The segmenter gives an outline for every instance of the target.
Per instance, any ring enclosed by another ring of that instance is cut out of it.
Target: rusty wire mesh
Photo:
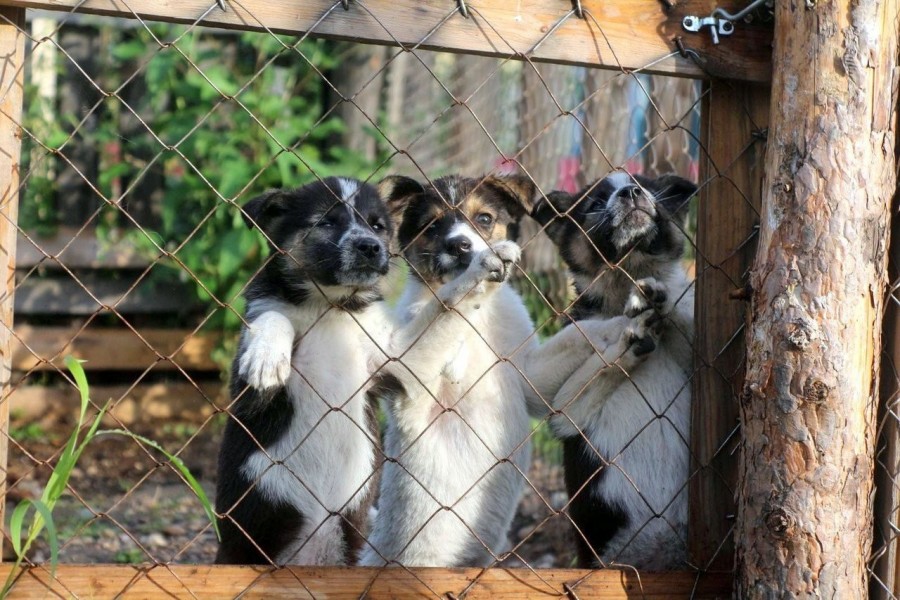
[[[728,181],[728,165],[710,164],[707,181],[698,181],[700,161],[711,160],[700,144],[701,85],[691,80],[520,61],[315,40],[316,29],[302,37],[224,32],[193,25],[173,26],[85,17],[74,12],[58,16],[30,13],[27,114],[23,126],[22,214],[16,289],[16,321],[8,502],[36,497],[66,439],[56,423],[70,424],[77,396],[60,360],[71,351],[86,358],[95,410],[110,398],[109,424],[149,436],[183,459],[212,495],[216,474],[215,456],[227,421],[239,422],[219,376],[236,352],[247,286],[278,253],[265,257],[261,238],[244,236],[241,205],[269,186],[292,187],[338,174],[374,183],[391,173],[431,182],[442,175],[525,174],[543,195],[557,189],[573,193],[613,171],[654,176],[674,172],[704,186]],[[213,529],[181,477],[156,452],[135,440],[101,439],[91,446],[77,468],[60,512],[61,561],[169,564],[212,561],[216,546]],[[538,568],[575,565],[579,529],[573,526],[563,474],[563,452],[544,416],[530,421],[527,434],[511,446],[520,457],[533,445],[532,461],[513,467],[512,455],[494,455],[498,468],[515,468],[523,496],[503,543],[478,538],[474,523],[462,523],[488,558],[478,565]],[[524,218],[518,240],[524,253],[513,280],[539,330],[528,339],[549,338],[563,323],[576,294],[556,249],[536,222]],[[660,398],[628,381],[636,402],[647,404],[651,417],[611,456],[600,456],[594,479],[615,468],[647,522],[637,529],[660,527],[676,532],[683,569],[706,569],[688,560],[687,497],[693,469],[657,505],[616,462],[637,438],[674,424],[667,412],[677,398]],[[734,386],[742,362],[741,331],[718,332],[723,349],[697,362]],[[721,276],[724,258],[698,257],[693,210],[685,227],[686,252],[678,267],[687,273],[688,289],[672,294],[675,307],[693,294],[694,258],[705,258],[700,275]],[[407,276],[403,267],[386,279],[385,294],[394,303]],[[458,426],[486,447],[481,426],[457,412]],[[691,463],[690,432],[676,424],[685,463]],[[714,444],[724,456],[732,452],[737,437],[733,431]],[[686,371],[676,395],[689,394],[697,370]],[[41,544],[28,560],[39,565],[49,557]],[[340,414],[351,400],[322,400]],[[694,332],[684,329],[665,334],[693,341]],[[619,556],[594,556],[604,564],[623,564]],[[336,518],[334,507],[321,505],[322,520]],[[715,361],[727,352],[731,370],[723,371]],[[309,489],[302,473],[292,473],[298,486]],[[364,479],[373,486],[378,468]],[[457,514],[454,503],[440,509]]]
[[[898,427],[898,394],[900,387],[897,358],[898,310],[898,266],[896,250],[891,250],[888,272],[889,280],[887,301],[885,307],[883,344],[882,348],[880,398],[878,410],[878,437],[875,460],[875,502],[873,552],[868,566],[870,578],[869,594],[871,598],[896,598],[900,592],[897,575],[898,506],[900,502],[897,495],[900,466],[898,459],[898,443],[900,431]],[[897,235],[896,222],[892,227],[892,237]]]

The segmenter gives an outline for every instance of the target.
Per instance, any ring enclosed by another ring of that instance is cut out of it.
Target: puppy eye
[[[487,227],[491,225],[494,220],[493,216],[487,213],[481,213],[476,216],[475,220],[476,224],[480,226]]]
[[[379,232],[384,231],[385,227],[383,223],[379,221],[375,221],[370,224],[371,229],[375,232]]]
[[[438,223],[436,221],[432,221],[425,229],[425,232],[430,233],[436,231],[438,227]]]
[[[330,228],[334,227],[334,223],[326,219],[321,219],[316,223],[316,227],[326,228]]]

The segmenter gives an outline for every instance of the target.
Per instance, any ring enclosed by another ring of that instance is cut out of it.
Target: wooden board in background
[[[170,422],[186,421],[199,422],[213,414],[217,408],[227,408],[228,396],[223,382],[203,380],[197,382],[197,387],[188,382],[140,383],[133,385],[90,385],[90,396],[95,403],[102,405],[111,400],[115,405],[110,412],[116,421],[127,426],[165,421]],[[74,387],[20,385],[11,392],[10,407],[13,422],[55,421],[70,418],[77,411],[80,400],[78,390]]]
[[[38,327],[23,325],[15,328],[12,351],[12,369],[21,371],[63,369],[63,357],[68,354],[87,361],[84,366],[86,370],[142,371],[152,366],[154,370],[176,370],[178,366],[187,371],[218,371],[218,367],[209,356],[220,340],[220,334],[209,332],[196,333],[192,330],[172,329],[139,329],[140,337],[129,329],[121,328],[89,328],[82,330],[76,327]],[[171,361],[160,357],[167,357],[174,354]]]

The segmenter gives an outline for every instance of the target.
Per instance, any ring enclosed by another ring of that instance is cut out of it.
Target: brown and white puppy
[[[683,228],[689,200],[697,186],[677,176],[666,176],[653,179],[617,171],[573,195],[557,191],[535,204],[532,216],[542,223],[573,274],[578,297],[570,314],[574,319],[600,319],[606,324],[607,334],[596,339],[599,352],[576,371],[559,390],[549,408],[562,412],[551,418],[552,429],[563,440],[566,484],[571,498],[568,511],[576,527],[581,567],[614,562],[654,571],[683,567],[686,558],[687,486],[689,475],[689,449],[693,323],[693,290],[681,263],[685,242]]]
[[[509,238],[520,218],[530,210],[535,188],[525,177],[488,177],[477,179],[455,176],[442,177],[427,185],[405,177],[393,176],[380,183],[380,191],[390,207],[402,216],[398,232],[399,244],[411,271],[397,308],[390,353],[398,359],[383,369],[377,394],[385,403],[389,415],[384,444],[386,460],[382,474],[377,516],[361,560],[361,565],[460,566],[489,564],[504,550],[508,529],[523,489],[530,456],[529,421],[524,398],[524,383],[518,369],[506,360],[530,343],[534,329],[520,296],[505,282],[521,252]]]
[[[232,373],[232,408],[220,451],[216,506],[223,539],[217,557],[218,563],[353,564],[359,549],[376,486],[373,482],[378,434],[365,393],[371,375],[386,359],[379,348],[387,343],[389,328],[378,285],[388,270],[392,224],[389,213],[374,187],[352,179],[331,177],[295,190],[272,191],[244,205],[247,223],[260,229],[269,240],[273,255],[248,287],[246,321]]]

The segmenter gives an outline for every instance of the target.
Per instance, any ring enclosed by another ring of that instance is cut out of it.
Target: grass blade
[[[17,505],[12,514],[10,519],[9,528],[12,546],[15,553],[18,556],[23,554],[21,545],[22,529],[23,522],[31,503],[31,500],[24,500]]]
[[[25,499],[17,505],[10,519],[10,535],[14,551],[20,562],[27,552],[34,541],[45,528],[47,532],[51,556],[51,574],[55,574],[55,570],[58,563],[58,557],[59,545],[57,532],[50,507],[40,500]],[[21,540],[23,523],[29,508],[34,508],[40,517],[36,516],[33,522],[27,539],[23,545]]]
[[[58,564],[58,557],[59,545],[57,533],[51,510],[47,505],[40,501],[29,501],[36,510],[43,517],[44,523],[44,528],[46,528],[50,550],[51,576],[55,576],[55,570]],[[26,546],[29,546],[40,533],[40,531],[35,531],[29,537]]]

